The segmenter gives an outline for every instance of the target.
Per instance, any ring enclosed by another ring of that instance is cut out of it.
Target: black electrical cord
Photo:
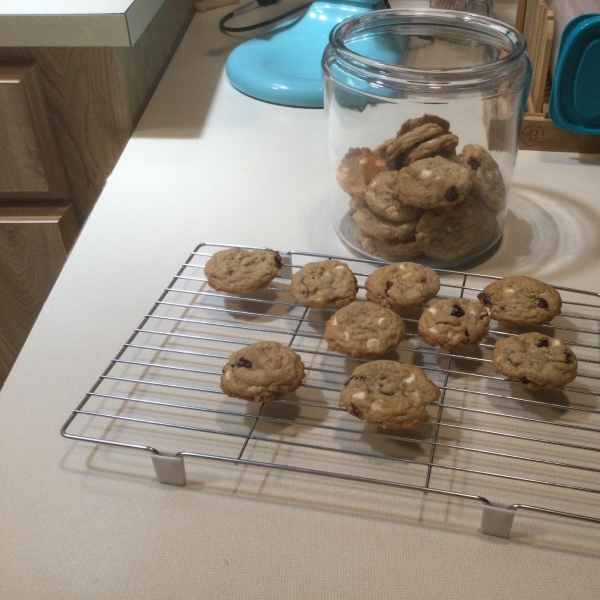
[[[313,2],[309,2],[304,4],[282,14],[267,20],[247,26],[241,27],[229,27],[225,25],[231,19],[236,16],[235,12],[230,12],[221,19],[219,23],[219,28],[222,33],[237,33],[250,31],[271,25],[308,8]],[[259,2],[260,5],[267,5],[267,3]],[[267,2],[271,4],[276,2]]]

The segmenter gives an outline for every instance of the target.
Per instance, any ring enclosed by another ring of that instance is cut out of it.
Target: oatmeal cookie
[[[516,276],[502,279],[494,282],[485,287],[478,297],[479,301],[491,309],[491,317],[499,322],[514,325],[530,325],[547,323],[561,312],[562,301],[559,293],[551,286],[533,278],[524,276]]]
[[[276,400],[296,390],[300,385],[305,375],[303,363],[299,356],[287,346],[271,341],[262,341],[243,348],[231,354],[221,376],[220,387],[228,396],[258,402],[268,402]]]
[[[426,209],[455,207],[465,199],[471,188],[472,183],[468,169],[452,161],[437,155],[436,157],[419,160],[404,168],[399,172],[396,189],[397,196],[402,203]]]
[[[368,276],[365,283],[366,294],[367,300],[390,309],[403,309],[420,306],[434,297],[440,289],[440,279],[434,270],[416,263],[408,262],[403,262],[381,267]]]
[[[303,304],[315,308],[322,308],[329,304],[342,307],[354,302],[358,289],[357,281],[349,267],[345,264],[336,260],[325,260],[321,261],[308,263],[292,276],[289,292],[294,299]]]
[[[444,134],[449,133],[450,127],[450,123],[446,120],[434,115],[425,114],[421,117],[406,120],[401,126],[397,133],[397,137],[403,135],[425,124],[435,124],[439,126]]]
[[[562,339],[549,337],[539,333],[527,333],[516,336],[512,336],[499,340],[495,344],[493,354],[493,365],[510,380],[519,381],[527,388],[533,390],[545,388],[560,388],[574,380],[577,375],[578,360],[575,355]]]
[[[453,134],[444,134],[424,142],[415,147],[406,153],[403,159],[403,166],[407,166],[418,160],[439,155],[447,158],[456,154],[455,150],[458,144],[458,137]]]
[[[481,252],[491,244],[498,230],[494,214],[479,202],[467,197],[465,201],[453,209],[428,211],[422,216],[417,227],[416,240],[420,248],[426,256],[440,261],[449,262]]]
[[[506,190],[504,182],[499,166],[486,149],[481,146],[474,144],[464,146],[461,156],[461,160],[464,166],[470,169],[472,182],[472,195],[481,201],[491,210],[495,213],[502,211],[506,204]]]
[[[443,133],[443,129],[438,125],[434,123],[426,123],[407,132],[397,136],[386,149],[386,156],[388,163],[394,164],[397,159],[414,146]]]
[[[368,206],[376,215],[389,221],[401,223],[411,221],[418,220],[423,213],[423,209],[407,205],[401,202],[398,198],[396,190],[398,171],[386,171],[376,175],[370,183],[367,188],[365,199]]]
[[[405,257],[413,257],[423,255],[415,239],[411,238],[405,241],[393,240],[382,240],[366,236],[358,229],[355,236],[357,241],[366,252],[374,256],[387,260],[393,261]]]
[[[346,381],[339,400],[339,406],[366,422],[375,424],[384,428],[413,430],[430,419],[426,406],[440,398],[440,389],[427,378],[421,368],[413,365],[400,363],[395,361],[380,360],[366,363],[357,367]]]
[[[392,240],[405,241],[411,238],[414,238],[418,222],[418,219],[406,222],[399,223],[388,221],[379,217],[372,211],[368,208],[360,208],[351,215],[353,220],[361,231],[367,236],[385,240]]]
[[[452,298],[442,300],[424,309],[418,323],[418,333],[428,345],[440,347],[449,351],[458,351],[471,344],[477,344],[485,338],[489,331],[490,318],[486,309],[478,302],[462,298]]]
[[[396,347],[403,338],[405,328],[402,319],[392,311],[370,302],[360,302],[356,301],[334,313],[327,322],[324,334],[329,349],[355,357],[369,357],[383,354]]]
[[[364,198],[366,193],[367,186],[377,173],[381,172],[388,169],[386,160],[382,158],[375,152],[367,148],[351,148],[344,157],[339,166],[336,174],[338,183],[343,190],[350,195]]]
[[[209,284],[214,290],[235,294],[241,294],[258,290],[267,286],[276,276],[282,265],[281,257],[278,252],[270,250],[262,250],[244,249],[235,247],[215,253],[208,261],[205,266],[205,274]]]

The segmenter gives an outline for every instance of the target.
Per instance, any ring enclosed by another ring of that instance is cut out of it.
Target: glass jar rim
[[[507,24],[489,17],[454,10],[414,9],[384,9],[352,16],[337,24],[330,33],[329,43],[339,58],[351,64],[353,68],[367,72],[376,71],[380,75],[386,75],[388,79],[408,80],[416,87],[421,83],[429,87],[439,81],[446,90],[454,83],[459,85],[465,81],[507,79],[514,68],[518,68],[520,61],[525,54],[527,45],[524,37],[519,31]],[[387,23],[398,25],[425,25],[433,29],[450,27],[456,30],[467,30],[471,33],[476,32],[493,40],[508,42],[507,54],[495,61],[461,67],[445,69],[420,69],[389,63],[366,57],[350,49],[347,44],[355,39],[357,34],[380,28]]]

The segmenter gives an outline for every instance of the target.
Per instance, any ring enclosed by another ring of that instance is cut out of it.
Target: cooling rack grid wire
[[[303,252],[282,253],[284,268],[268,288],[242,297],[216,292],[207,285],[203,266],[213,253],[229,246],[203,243],[195,249],[134,332],[64,425],[60,433],[67,438],[149,452],[153,455],[183,458],[194,457],[399,488],[416,490],[480,503],[495,512],[492,500],[503,499],[499,513],[511,518],[518,509],[600,523],[600,294],[558,287],[563,299],[563,314],[548,324],[529,329],[564,338],[579,357],[579,377],[563,390],[528,391],[518,383],[506,381],[490,363],[495,340],[522,331],[493,322],[489,336],[483,343],[453,354],[425,345],[416,332],[421,308],[401,312],[408,330],[400,347],[384,356],[421,366],[443,392],[434,409],[437,417],[413,432],[385,430],[363,423],[336,405],[344,380],[361,361],[329,351],[322,337],[325,323],[335,309],[310,309],[295,302],[287,292],[291,275],[307,262],[335,257],[350,265],[360,285],[359,299],[364,299],[363,281],[381,263],[354,258],[325,256]],[[232,351],[260,340],[273,340],[291,346],[305,362],[307,376],[299,390],[276,403],[263,404],[228,398],[218,387],[222,367]],[[439,269],[441,287],[438,297],[475,297],[494,277]]]

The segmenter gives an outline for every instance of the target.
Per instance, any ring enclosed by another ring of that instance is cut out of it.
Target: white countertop
[[[481,535],[477,530],[478,509],[469,525],[453,518],[435,498],[334,486],[291,473],[267,478],[249,468],[194,463],[185,489],[157,483],[148,455],[105,449],[60,438],[60,427],[195,246],[205,240],[347,255],[330,225],[324,112],[266,105],[237,93],[222,74],[223,63],[236,41],[218,34],[217,21],[225,9],[196,15],[58,279],[0,395],[0,596],[3,600],[66,599],[301,598],[389,598],[450,599],[514,598],[570,600],[596,598],[600,587],[600,528],[568,522],[558,536],[551,534],[556,523],[533,517],[521,519],[511,541]],[[471,269],[492,274],[528,274],[558,284],[600,291],[599,157],[523,152],[519,155],[506,234],[497,253]]]
[[[0,4],[0,46],[32,47],[61,46],[133,46],[165,0],[3,0]]]

